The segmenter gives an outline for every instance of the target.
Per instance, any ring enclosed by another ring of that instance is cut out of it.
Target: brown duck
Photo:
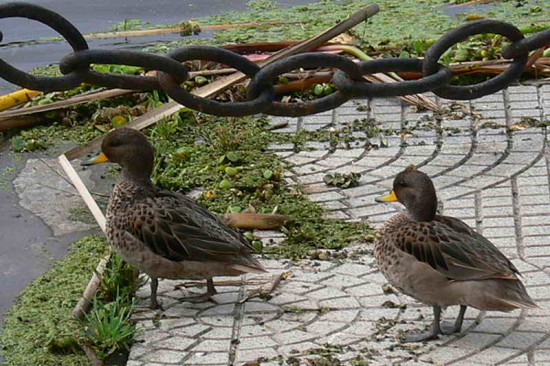
[[[436,214],[437,200],[435,188],[430,178],[424,173],[411,166],[396,176],[393,183],[393,190],[387,195],[377,198],[376,202],[385,202],[398,201],[406,207],[406,212],[397,214],[385,222],[374,248],[374,253],[381,271],[391,284],[407,295],[433,307],[434,317],[432,330],[422,333],[411,333],[404,338],[406,342],[424,341],[437,338],[439,334],[448,334],[460,332],[467,305],[482,310],[509,311],[520,308],[537,308],[536,304],[527,293],[525,287],[518,278],[519,271],[490,241],[456,218]],[[440,325],[441,308],[450,305],[460,305],[460,312],[454,324],[448,327]]]
[[[154,155],[153,148],[144,135],[138,131],[127,128],[119,128],[107,134],[103,140],[100,154],[83,165],[88,165],[106,162],[118,163],[122,168],[120,181],[116,184],[111,194],[107,210],[107,238],[125,260],[151,277],[151,307],[155,308],[159,306],[156,297],[158,278],[183,279],[207,279],[207,293],[196,297],[183,299],[189,301],[207,301],[215,292],[212,276],[237,276],[247,272],[262,273],[266,270],[251,254],[252,248],[243,240],[239,233],[228,227],[215,215],[189,198],[181,194],[162,190],[154,186],[150,178],[153,169]]]

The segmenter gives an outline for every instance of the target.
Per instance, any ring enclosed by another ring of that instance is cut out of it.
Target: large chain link
[[[517,79],[524,69],[530,52],[550,45],[550,30],[542,31],[527,38],[512,24],[494,20],[481,20],[468,23],[446,33],[429,48],[424,59],[400,58],[388,58],[356,63],[344,56],[314,52],[310,52],[281,59],[261,68],[243,56],[222,48],[207,46],[189,46],[177,49],[164,56],[135,51],[113,50],[90,50],[82,34],[66,19],[51,10],[29,3],[8,3],[0,5],[0,18],[22,17],[38,21],[52,28],[68,41],[74,52],[60,60],[60,69],[63,75],[59,77],[35,76],[20,70],[0,59],[0,77],[14,84],[30,89],[44,91],[59,91],[71,89],[83,82],[104,87],[138,90],[162,89],[176,101],[190,108],[206,113],[223,116],[241,116],[262,113],[283,116],[301,116],[317,113],[335,108],[355,96],[374,97],[409,95],[432,91],[438,96],[449,99],[472,99],[484,96],[505,88]],[[451,73],[450,69],[440,64],[439,59],[451,47],[471,36],[484,33],[499,34],[509,39],[513,43],[502,51],[503,57],[513,60],[508,68],[498,76],[481,83],[464,86],[450,85]],[[180,63],[193,60],[206,60],[221,63],[234,68],[251,78],[247,92],[248,101],[223,103],[199,97],[180,87],[189,77],[188,69]],[[273,87],[278,76],[290,71],[315,67],[333,68],[337,70],[331,80],[338,90],[329,95],[312,101],[285,103],[278,101]],[[99,73],[91,69],[91,64],[113,64],[139,66],[145,69],[158,71],[156,77]],[[391,83],[368,83],[362,76],[368,74],[401,71],[420,71],[424,77],[416,80]]]

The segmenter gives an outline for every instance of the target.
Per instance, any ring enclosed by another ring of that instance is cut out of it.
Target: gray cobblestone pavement
[[[517,87],[465,104],[476,114],[455,113],[453,118],[444,117],[440,129],[417,130],[388,137],[385,141],[387,147],[367,150],[364,146],[330,149],[324,142],[308,143],[309,151],[294,152],[293,146],[272,146],[294,166],[290,179],[304,185],[311,198],[329,208],[330,216],[352,220],[367,220],[377,227],[399,209],[398,205],[374,204],[374,197],[389,190],[394,175],[412,162],[433,178],[446,214],[459,217],[490,239],[509,257],[522,273],[524,282],[541,309],[507,313],[467,310],[464,332],[426,344],[402,344],[397,340],[402,331],[427,328],[431,320],[430,309],[405,296],[384,292],[386,281],[377,270],[371,254],[372,243],[349,249],[356,255],[341,261],[306,261],[299,263],[270,260],[263,261],[272,273],[263,277],[248,275],[241,278],[245,285],[219,286],[220,293],[214,297],[217,303],[192,304],[177,302],[185,291],[174,286],[182,281],[162,281],[159,290],[165,311],[159,313],[140,308],[134,315],[143,331],[130,353],[129,366],[156,365],[258,365],[258,358],[265,358],[261,365],[298,364],[323,365],[336,364],[335,358],[348,365],[427,365],[550,365],[550,165],[545,128],[525,126],[529,120],[550,121],[550,85]],[[285,132],[337,128],[356,119],[373,118],[384,123],[381,127],[402,130],[423,118],[429,120],[430,112],[418,112],[394,99],[359,100],[366,111],[357,111],[357,102],[347,104],[329,113],[289,120]],[[240,304],[248,289],[257,287],[272,275],[291,270],[292,276],[281,283],[269,300],[253,299]],[[328,187],[321,181],[326,173],[361,173],[360,186],[348,189]],[[281,239],[280,232],[258,232],[268,245]],[[148,303],[149,287],[145,285],[138,293],[145,307]],[[458,309],[450,307],[443,316],[452,319]],[[236,281],[218,277],[216,281]],[[315,360],[323,356],[325,364]]]

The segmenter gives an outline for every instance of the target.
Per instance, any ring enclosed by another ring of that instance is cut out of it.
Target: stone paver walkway
[[[257,284],[243,286],[219,286],[220,293],[214,297],[218,303],[193,304],[176,301],[185,293],[174,287],[182,281],[162,281],[159,290],[166,311],[158,313],[147,310],[138,311],[133,315],[144,330],[131,352],[128,366],[163,365],[255,365],[262,359],[261,365],[338,365],[338,360],[347,365],[452,365],[550,365],[550,165],[546,128],[525,126],[526,117],[542,121],[550,121],[550,85],[517,87],[464,104],[476,112],[474,116],[458,112],[441,120],[441,129],[418,130],[388,137],[386,148],[368,149],[363,146],[331,149],[324,143],[311,143],[309,151],[293,152],[293,146],[274,146],[293,165],[295,183],[304,183],[311,199],[326,205],[333,217],[367,220],[377,226],[399,209],[398,205],[383,205],[374,203],[374,197],[387,192],[395,175],[409,164],[414,164],[433,178],[446,214],[461,218],[491,240],[509,257],[522,273],[528,290],[541,309],[506,313],[468,310],[463,332],[426,344],[402,344],[397,340],[402,331],[428,328],[432,317],[430,309],[405,296],[384,292],[386,281],[377,270],[371,254],[372,244],[351,248],[359,252],[354,258],[340,261],[306,261],[299,264],[270,260],[264,262],[272,272],[291,271],[292,276],[280,284],[269,299],[255,299],[240,303],[248,288],[256,288]],[[384,123],[382,127],[403,130],[421,119],[430,120],[431,112],[418,112],[394,99],[361,100],[367,111],[358,111],[356,103],[349,103],[329,113],[289,120],[288,133],[303,128],[310,130],[340,127],[356,119],[373,118]],[[330,188],[321,181],[328,172],[362,173],[360,186],[348,189]],[[267,242],[280,240],[281,234],[274,232],[260,233]],[[457,309],[453,307],[445,311],[444,318],[455,317]],[[146,299],[149,292],[148,283],[138,294]],[[259,277],[247,275],[243,281],[255,282]]]

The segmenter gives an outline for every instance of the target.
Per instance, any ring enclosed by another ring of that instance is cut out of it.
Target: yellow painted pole
[[[21,89],[14,92],[4,95],[0,96],[0,111],[2,111],[24,103],[30,100],[35,96],[41,93],[40,91],[31,90],[27,89]]]

